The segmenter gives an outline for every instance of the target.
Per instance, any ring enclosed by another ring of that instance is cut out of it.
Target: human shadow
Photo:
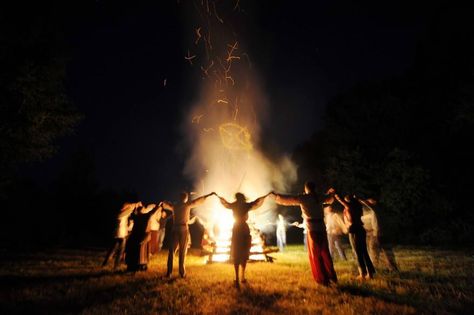
[[[274,304],[283,296],[279,293],[267,293],[253,288],[248,284],[244,284],[241,288],[237,293],[236,300],[236,305],[232,314],[239,314],[245,311],[244,306],[251,306],[260,309],[271,310],[275,308]]]

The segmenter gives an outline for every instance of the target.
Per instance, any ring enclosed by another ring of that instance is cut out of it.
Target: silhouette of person
[[[108,251],[102,264],[103,267],[106,266],[111,257],[115,255],[114,269],[117,269],[119,266],[125,250],[126,245],[127,237],[133,226],[133,221],[129,221],[129,217],[137,207],[142,206],[141,201],[136,203],[124,203],[117,216],[117,226],[114,233],[114,240],[113,244]]]
[[[149,247],[150,235],[149,222],[151,217],[159,210],[161,210],[161,206],[153,204],[149,204],[147,207],[142,206],[138,207],[134,213],[130,216],[130,220],[133,220],[134,224],[127,243],[126,250],[126,262],[128,271],[133,271],[146,270],[149,259]]]
[[[347,260],[346,256],[342,248],[341,243],[341,236],[348,233],[347,228],[342,218],[339,213],[334,212],[331,205],[326,205],[324,208],[325,217],[325,221],[330,253],[332,258],[334,258],[335,250],[336,249],[341,260]]]
[[[354,196],[345,196],[343,201],[336,193],[335,196],[336,200],[344,207],[344,218],[348,227],[349,237],[351,244],[355,253],[358,264],[359,275],[356,279],[362,280],[366,278],[372,279],[375,272],[375,270],[367,250],[366,237],[366,233],[361,219],[362,215],[362,205],[358,199]]]
[[[238,288],[240,287],[239,278],[239,265],[241,268],[242,275],[240,283],[246,283],[245,273],[246,265],[249,258],[251,243],[251,238],[250,229],[247,223],[249,211],[259,208],[263,203],[265,199],[269,194],[256,199],[251,202],[247,202],[245,195],[239,192],[235,194],[235,201],[231,203],[219,196],[218,196],[222,205],[226,208],[232,210],[234,219],[235,220],[232,231],[231,244],[231,261],[234,263],[235,277],[234,285]]]
[[[312,182],[306,182],[304,186],[304,193],[299,195],[283,195],[274,193],[276,204],[287,206],[300,206],[305,223],[308,230],[307,237],[308,253],[312,272],[314,280],[319,284],[327,286],[330,281],[337,283],[337,276],[334,269],[332,259],[329,250],[325,224],[323,219],[322,200],[315,191],[315,184]]]
[[[167,221],[173,216],[169,216],[167,212],[165,211],[161,211],[161,215],[159,221],[159,227],[157,239],[158,247],[158,251],[161,251],[164,241],[166,234],[166,227]]]
[[[188,223],[189,225],[191,209],[200,205],[203,204],[208,197],[215,194],[214,192],[204,196],[202,196],[191,201],[189,200],[189,196],[187,192],[182,192],[180,195],[180,201],[174,204],[167,201],[163,201],[163,208],[172,211],[173,223],[171,242],[169,250],[167,266],[167,272],[166,277],[171,278],[173,267],[173,259],[176,252],[179,248],[179,273],[182,278],[186,278],[185,262],[185,258],[187,251],[189,240],[190,242]]]
[[[276,231],[277,245],[280,251],[282,252],[286,246],[286,226],[287,224],[284,218],[281,214],[278,214],[278,219],[276,223]]]
[[[380,255],[381,255],[386,266],[390,271],[398,271],[398,269],[393,250],[390,246],[381,241],[381,234],[376,212],[374,208],[378,202],[374,198],[370,198],[366,200],[360,200],[363,206],[363,211],[362,220],[367,236],[366,238],[369,255],[373,263],[378,264],[380,260]]]

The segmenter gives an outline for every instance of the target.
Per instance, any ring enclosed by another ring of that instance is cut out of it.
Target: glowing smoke
[[[202,2],[195,2],[195,7],[201,20],[196,21],[202,26],[195,29],[194,51],[188,51],[185,59],[192,62],[194,69],[200,68],[202,77],[200,97],[191,107],[189,114],[185,119],[185,133],[189,138],[192,147],[191,154],[186,166],[185,173],[192,178],[195,184],[195,191],[202,194],[214,191],[232,203],[235,192],[242,192],[249,201],[267,193],[272,190],[285,191],[296,181],[296,167],[287,156],[269,157],[264,154],[260,145],[266,139],[260,139],[262,122],[271,121],[266,115],[267,102],[256,75],[250,64],[249,56],[242,48],[242,43],[235,40],[235,32],[225,28],[225,11],[220,11],[215,1],[209,1],[211,10]],[[198,210],[198,214],[211,224],[220,221],[228,225],[229,213],[224,211],[216,198],[212,198]],[[262,224],[275,217],[272,211],[275,207],[274,203],[268,199],[261,208],[249,216],[262,229]],[[230,13],[237,14],[235,8]]]

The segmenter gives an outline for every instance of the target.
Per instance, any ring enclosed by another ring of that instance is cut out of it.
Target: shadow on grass
[[[274,304],[283,296],[279,293],[267,293],[260,291],[254,289],[248,285],[246,285],[237,292],[236,301],[234,309],[230,314],[234,314],[247,313],[245,312],[252,308],[259,309],[271,310],[274,308]]]
[[[6,296],[6,300],[0,299],[0,314],[52,314],[79,313],[89,308],[93,308],[111,303],[115,300],[132,295],[130,288],[141,286],[143,279],[130,277],[124,281],[113,285],[91,285],[84,288],[77,289],[80,285],[72,283],[76,280],[87,280],[104,276],[107,272],[102,274],[88,274],[72,276],[31,277],[12,277],[0,279],[3,289],[10,281],[27,283],[31,284],[34,283],[39,286],[36,287],[37,293],[21,293],[9,292]],[[53,285],[64,280],[68,281],[73,281],[69,284],[73,287],[73,292],[69,292],[63,287],[58,290],[51,290],[42,285]],[[46,294],[38,293],[46,289]]]
[[[347,293],[355,296],[366,297],[373,297],[381,300],[385,302],[390,303],[401,305],[408,305],[416,308],[421,306],[421,301],[417,301],[418,297],[411,294],[407,296],[381,290],[376,290],[369,288],[352,284],[347,284],[345,285],[339,285],[339,291]]]
[[[115,273],[105,270],[93,272],[87,272],[75,274],[63,274],[41,275],[10,275],[0,276],[0,288],[13,288],[36,285],[40,286],[49,284],[53,283],[57,283],[65,281],[72,281],[76,280],[83,281],[100,278],[106,276],[117,274],[122,274],[121,272]]]

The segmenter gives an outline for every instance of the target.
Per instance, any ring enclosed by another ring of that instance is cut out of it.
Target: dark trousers
[[[167,266],[167,275],[171,275],[173,268],[173,259],[175,254],[178,249],[179,251],[179,272],[182,277],[186,275],[184,274],[186,273],[184,264],[189,240],[189,232],[187,226],[173,227],[171,243],[169,250]]]
[[[107,253],[102,265],[103,266],[107,265],[107,264],[111,257],[115,254],[115,257],[114,268],[118,268],[119,265],[124,253],[126,243],[126,239],[124,238],[115,238],[113,244]]]
[[[375,273],[375,270],[367,250],[366,238],[366,234],[365,229],[361,228],[353,231],[349,233],[350,242],[356,257],[355,257],[358,263],[359,273],[364,276],[367,274],[372,275]]]

